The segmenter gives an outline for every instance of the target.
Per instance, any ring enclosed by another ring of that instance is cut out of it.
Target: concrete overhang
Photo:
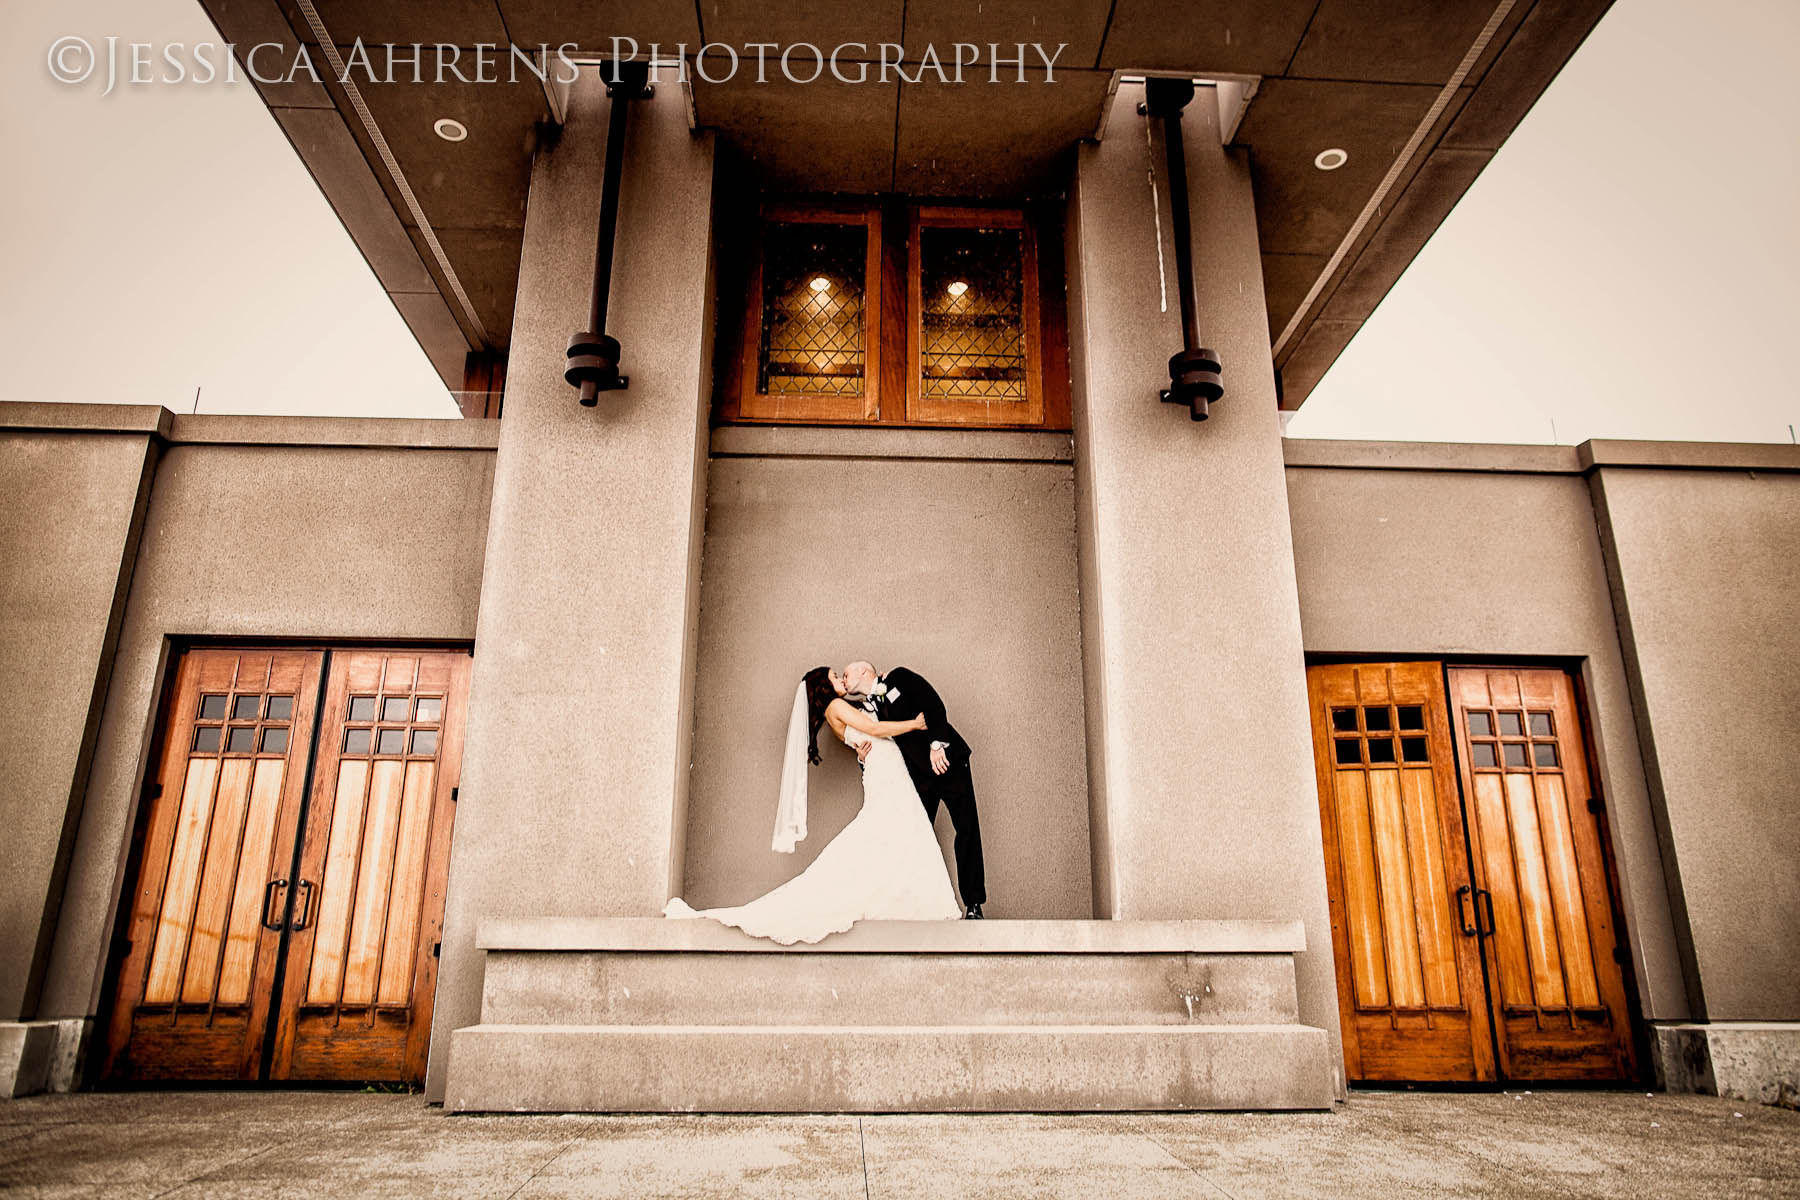
[[[318,71],[256,86],[447,385],[460,389],[468,351],[505,351],[510,335],[531,161],[567,94],[508,64],[508,47],[567,46],[569,58],[593,60],[611,53],[617,37],[671,60],[685,47],[688,91],[693,119],[729,142],[768,188],[792,191],[1003,197],[1060,191],[1077,141],[1095,136],[1107,99],[1124,75],[1177,73],[1217,81],[1227,137],[1246,154],[1253,174],[1270,336],[1287,409],[1296,409],[1608,7],[1611,0],[983,0],[876,0],[855,4],[682,0],[200,0],[223,36],[243,52],[262,43],[259,76],[305,52]],[[853,80],[867,63],[869,82],[788,82],[771,54],[759,84],[749,44],[795,47],[791,70],[808,74],[816,46]],[[957,42],[982,48],[960,84],[919,68],[927,45],[949,64]],[[992,81],[990,43],[1010,60],[1021,43],[1056,56],[1053,72],[1028,47],[1023,74],[1008,61]],[[404,57],[389,77],[386,45],[424,45],[418,83]],[[906,75],[880,82],[881,43],[901,44]],[[695,55],[707,43],[729,44],[743,57],[729,79],[717,50],[696,70]],[[464,81],[439,75],[436,46],[462,47]],[[492,83],[474,79],[480,46],[499,62]],[[1314,161],[1328,148],[1348,155],[1337,170],[1321,170]],[[446,117],[468,133],[453,143],[434,131]]]

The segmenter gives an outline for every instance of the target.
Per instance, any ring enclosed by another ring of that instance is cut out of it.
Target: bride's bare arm
[[[877,721],[865,711],[840,698],[833,701],[826,710],[826,715],[835,730],[841,734],[842,728],[847,725],[873,737],[890,738],[905,733],[924,729],[928,726],[924,714],[906,721]]]

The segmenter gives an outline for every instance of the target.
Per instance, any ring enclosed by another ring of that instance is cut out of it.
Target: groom
[[[970,763],[971,749],[947,719],[944,704],[933,687],[914,671],[898,666],[879,676],[871,664],[860,660],[843,668],[847,696],[883,720],[907,720],[924,713],[928,728],[894,738],[930,819],[934,820],[940,801],[948,811],[955,831],[954,845],[958,882],[967,919],[983,919],[981,908],[986,898],[982,852]]]

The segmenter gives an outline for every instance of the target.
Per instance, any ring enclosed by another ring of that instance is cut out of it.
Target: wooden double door
[[[163,725],[160,756],[138,842],[125,950],[115,978],[104,1074],[111,1079],[421,1081],[425,1068],[470,658],[456,650],[190,649],[179,660]]]
[[[1632,1035],[1598,802],[1592,791],[1572,679],[1562,670],[1445,666],[1437,661],[1314,665],[1308,675],[1346,1068],[1349,1079],[1377,1081],[1620,1080],[1635,1076]]]

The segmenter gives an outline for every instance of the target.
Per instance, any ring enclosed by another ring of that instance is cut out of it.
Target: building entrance
[[[137,853],[125,949],[113,990],[104,1073],[109,1079],[326,1080],[422,1081],[425,1067],[470,657],[454,650],[189,649],[177,666]]]
[[[1450,667],[1436,662],[1313,665],[1308,678],[1347,1075],[1352,1079],[1393,1081],[1598,1080],[1633,1077],[1632,1041],[1598,801],[1590,787],[1572,680],[1558,669]]]

